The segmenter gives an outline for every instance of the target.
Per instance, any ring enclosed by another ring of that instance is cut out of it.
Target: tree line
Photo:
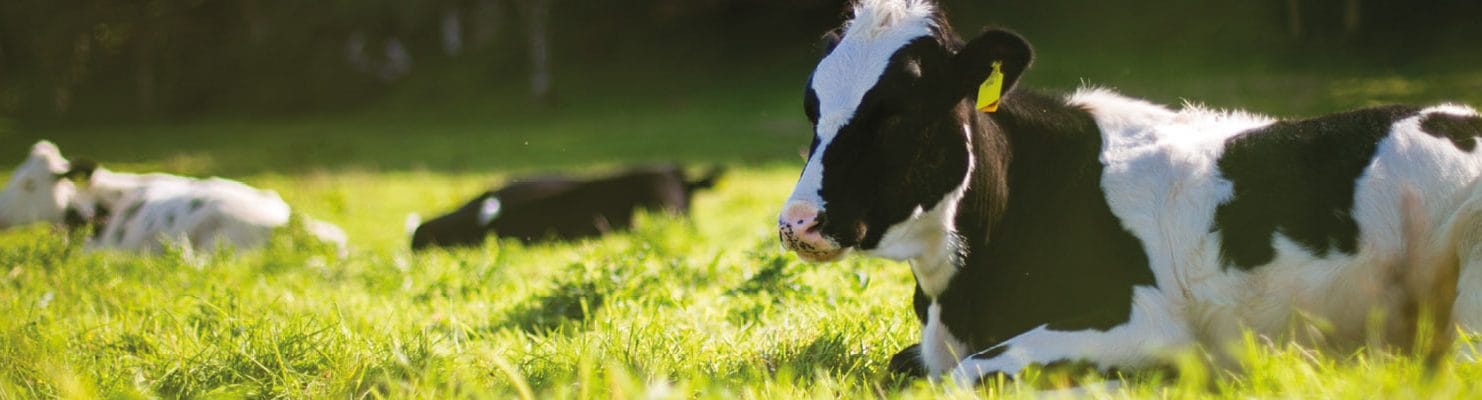
[[[315,0],[0,0],[0,115],[54,117],[112,113],[144,117],[187,115],[234,107],[271,111],[300,110],[367,99],[432,66],[463,63],[485,66],[482,72],[520,77],[522,89],[533,101],[546,102],[556,96],[561,64],[587,62],[577,50],[565,59],[555,55],[578,44],[639,38],[659,47],[675,41],[710,42],[744,41],[800,32],[820,32],[843,15],[845,0]],[[1482,7],[1474,0],[1428,0],[1397,2],[1366,0],[1265,0],[1255,3],[1263,22],[1209,21],[1261,33],[1300,46],[1307,42],[1395,52],[1459,42],[1457,35],[1478,33],[1471,20]],[[999,0],[945,0],[948,9],[964,10],[955,17],[972,21],[1011,21],[1074,30],[1080,20],[1097,18],[1075,12],[1100,2],[1077,0],[1045,4]],[[1231,2],[1196,0],[1200,8],[1238,7]],[[1113,21],[1133,28],[1156,21]],[[1158,0],[1150,3],[1187,4],[1176,0]]]
[[[292,108],[356,99],[398,82],[426,66],[459,62],[489,64],[491,70],[521,74],[533,100],[544,101],[552,96],[552,51],[563,31],[579,32],[606,19],[623,19],[627,29],[643,29],[652,23],[691,18],[720,18],[737,8],[758,6],[765,2],[738,0],[639,0],[616,2],[585,0],[319,0],[8,0],[0,3],[0,115],[62,116],[111,109],[124,113],[147,115],[189,114],[241,102]],[[833,2],[802,0],[776,9],[780,13],[828,5]]]

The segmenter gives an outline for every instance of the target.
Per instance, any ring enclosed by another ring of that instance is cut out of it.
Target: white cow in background
[[[70,168],[70,164],[62,157],[56,146],[49,142],[41,141],[33,146],[27,159],[18,166],[0,194],[0,230],[41,221],[63,222],[68,202],[74,197],[76,189],[74,184],[63,177]]]
[[[61,156],[55,145],[44,141],[34,145],[30,156],[16,172],[0,197],[0,228],[39,222],[64,223],[70,227],[93,224],[94,234],[84,246],[89,249],[116,249],[153,253],[163,250],[168,244],[177,244],[198,251],[210,251],[226,246],[251,250],[267,244],[273,230],[288,225],[292,211],[276,192],[254,188],[239,182],[220,178],[199,179],[159,173],[137,174],[114,172],[88,161],[70,162]],[[346,238],[342,230],[331,224],[306,218],[306,228],[319,239],[343,248]]]

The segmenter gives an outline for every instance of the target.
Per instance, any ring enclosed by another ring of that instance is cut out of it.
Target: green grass
[[[861,257],[824,265],[803,263],[778,249],[771,221],[797,174],[796,149],[807,142],[791,81],[760,85],[713,82],[693,89],[682,85],[634,99],[606,91],[556,110],[541,110],[498,99],[427,108],[385,108],[263,120],[224,118],[173,124],[44,126],[0,125],[0,161],[13,166],[31,139],[53,138],[67,155],[88,155],[121,169],[224,175],[280,192],[298,210],[345,227],[354,246],[347,257],[297,242],[286,232],[267,250],[198,258],[81,252],[75,241],[39,226],[0,235],[0,398],[470,398],[546,397],[771,398],[958,397],[973,395],[918,381],[901,381],[884,375],[885,364],[894,352],[915,341],[919,329],[910,311],[911,277],[906,265]],[[633,232],[578,243],[529,246],[503,241],[474,249],[413,254],[405,249],[404,215],[442,211],[514,173],[558,168],[589,171],[620,163],[659,160],[729,164],[733,171],[715,190],[699,195],[691,220],[646,214]],[[1208,371],[1191,358],[1174,382],[1141,376],[1109,397],[1316,398],[1467,398],[1482,395],[1482,365],[1456,362],[1429,374],[1412,358],[1376,353],[1329,355],[1252,340],[1244,345],[1243,372]],[[1049,65],[1039,84],[1066,89],[1083,77],[1168,102],[1184,97],[1282,115],[1302,115],[1389,100],[1432,102],[1443,99],[1482,103],[1482,74],[1461,72],[1411,76],[1320,76],[1295,72],[1220,77],[1070,76]],[[1033,397],[1032,386],[1064,382],[1058,377],[1034,378],[989,386],[978,394]]]

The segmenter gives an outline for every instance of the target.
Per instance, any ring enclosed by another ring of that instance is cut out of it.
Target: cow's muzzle
[[[810,202],[794,200],[787,203],[778,220],[779,237],[784,247],[796,253],[804,260],[815,262],[824,262],[836,260],[844,254],[847,249],[842,247],[834,241],[824,236],[820,229],[824,221],[821,209]]]

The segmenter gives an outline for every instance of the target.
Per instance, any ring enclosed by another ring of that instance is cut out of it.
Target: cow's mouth
[[[780,232],[780,238],[785,248],[794,252],[803,260],[811,262],[827,262],[837,260],[847,252],[850,248],[841,246],[832,241],[815,234],[805,236],[796,234],[791,229],[784,227]]]
[[[813,250],[809,251],[799,250],[794,250],[802,260],[812,262],[831,262],[839,259],[849,251],[849,248],[835,248],[830,250]]]

